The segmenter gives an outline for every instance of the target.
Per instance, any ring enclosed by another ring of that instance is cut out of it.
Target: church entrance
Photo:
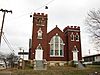
[[[35,60],[43,60],[43,50],[41,49],[36,49],[35,52]]]
[[[78,52],[77,51],[73,51],[73,61],[78,61]]]
[[[43,54],[43,50],[41,45],[40,43],[35,51],[35,57],[34,66],[34,70],[44,70],[45,69],[44,65]]]
[[[75,45],[74,48],[72,52],[73,52],[73,60],[75,64],[78,64],[78,52],[79,52],[77,48],[76,47]]]
[[[43,50],[41,44],[39,44],[36,49],[35,52],[35,60],[43,60]]]

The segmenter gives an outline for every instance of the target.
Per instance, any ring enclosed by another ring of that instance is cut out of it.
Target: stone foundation
[[[51,66],[63,66],[68,62],[64,61],[48,61],[48,65]]]
[[[34,60],[34,70],[46,70],[47,69],[47,65],[46,60]]]

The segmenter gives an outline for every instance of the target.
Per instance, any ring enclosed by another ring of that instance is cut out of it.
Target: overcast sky
[[[7,13],[5,19],[4,25],[4,29],[3,31],[6,37],[9,41],[15,51],[16,55],[19,50],[19,47],[24,47],[22,48],[26,51],[28,51],[29,47],[29,38],[31,38],[32,34],[32,18],[29,16],[35,12],[40,12],[48,14],[48,32],[53,29],[56,25],[62,30],[67,26],[74,26],[72,25],[80,26],[81,28],[81,34],[82,52],[83,56],[87,55],[89,54],[88,50],[90,49],[92,54],[97,53],[93,50],[92,45],[89,44],[89,39],[87,34],[85,30],[84,23],[84,21],[88,12],[93,9],[98,9],[100,6],[100,0],[0,0],[0,9],[3,8],[3,9],[12,10],[13,13]],[[3,39],[2,40],[1,49],[0,47],[1,52],[5,52],[6,53],[10,52],[10,50],[7,46]],[[3,14],[4,13],[0,12],[0,26],[1,28]],[[48,9],[45,9],[45,5],[49,6],[48,7]]]

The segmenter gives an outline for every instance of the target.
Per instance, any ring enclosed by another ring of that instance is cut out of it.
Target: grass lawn
[[[80,69],[72,67],[67,66],[59,67],[61,66],[52,67],[48,67],[47,70],[40,70],[26,69],[23,70],[19,69],[11,69],[0,71],[0,75],[88,75],[90,73],[96,72],[94,71],[100,72],[100,65],[98,66],[89,66],[84,69]],[[10,74],[3,74],[5,71],[5,73],[7,72]]]

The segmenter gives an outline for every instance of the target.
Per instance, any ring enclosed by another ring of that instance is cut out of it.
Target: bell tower
[[[66,36],[66,40],[67,48],[66,46],[67,50],[67,60],[69,61],[73,60],[74,61],[82,60],[81,47],[81,40],[80,31],[80,27],[78,26],[68,26],[63,30]]]
[[[34,13],[33,18],[33,23],[32,36],[32,44],[31,55],[31,59],[38,59],[39,59],[39,58],[38,58],[39,56],[37,58],[36,55],[37,57],[36,53],[37,54],[36,51],[37,50],[44,50],[40,52],[43,52],[42,54],[43,54],[43,56],[41,55],[40,54],[40,60],[41,59],[45,59],[46,57],[46,53],[45,52],[47,48],[47,21],[48,17],[47,19],[47,14],[41,13]],[[44,54],[45,54],[45,55],[44,55]]]

